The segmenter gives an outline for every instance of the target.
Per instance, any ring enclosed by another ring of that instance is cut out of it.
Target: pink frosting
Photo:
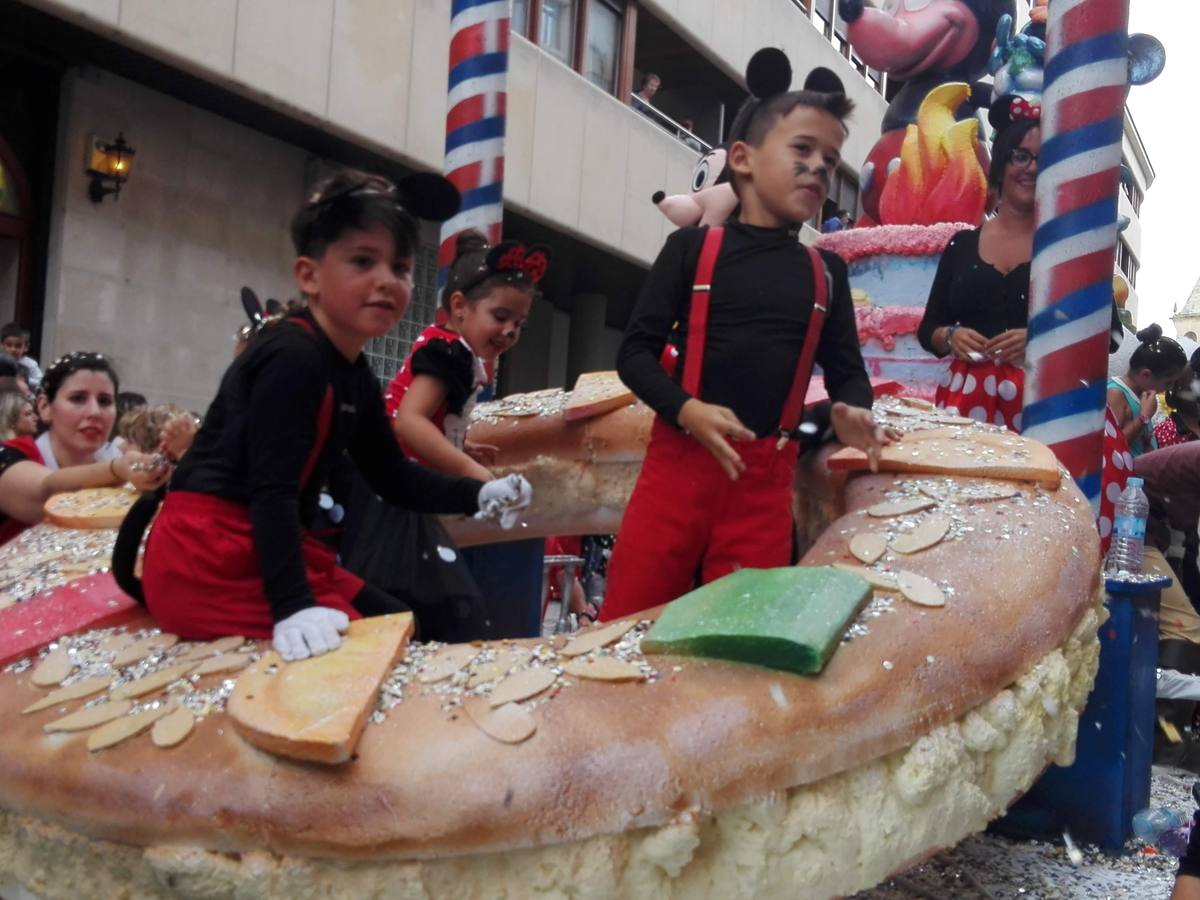
[[[903,307],[899,306],[885,307],[855,305],[857,328],[860,344],[864,345],[871,339],[877,339],[886,351],[895,350],[895,337],[915,333],[923,317],[923,307]]]
[[[950,239],[959,231],[974,227],[966,223],[940,223],[933,225],[884,225],[850,229],[823,235],[816,241],[816,247],[834,252],[847,263],[868,257],[885,255],[915,257],[936,256],[943,252]]]

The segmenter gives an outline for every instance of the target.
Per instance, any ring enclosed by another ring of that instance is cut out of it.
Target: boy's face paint
[[[805,222],[818,213],[827,196],[833,175],[840,161],[840,153],[845,134],[842,123],[830,113],[807,106],[799,106],[777,121],[757,147],[747,145],[743,175],[739,188],[744,209],[750,207],[761,211],[764,225],[789,226]]]
[[[297,283],[312,299],[313,312],[322,326],[340,348],[345,349],[357,342],[360,347],[368,339],[386,334],[400,321],[410,301],[412,289],[412,256],[396,257],[394,239],[385,227],[377,225],[365,230],[349,230],[331,244],[319,260],[301,256],[295,263]]]

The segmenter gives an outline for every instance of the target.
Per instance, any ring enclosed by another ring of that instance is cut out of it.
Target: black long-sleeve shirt
[[[1003,273],[979,257],[980,229],[959,231],[948,244],[940,260],[917,334],[920,345],[939,358],[946,355],[943,348],[934,346],[933,333],[937,328],[957,324],[975,330],[988,339],[1008,330],[1026,328],[1028,323],[1028,296],[1030,284],[1030,262],[1023,263],[1007,273]]]
[[[712,281],[700,400],[728,407],[760,438],[777,433],[782,409],[792,383],[814,303],[811,258],[792,233],[784,229],[765,229],[731,221],[727,225]],[[617,367],[622,381],[663,418],[675,425],[682,405],[690,398],[680,384],[685,361],[691,293],[706,228],[688,227],[671,234],[656,260],[643,287],[618,354]],[[873,394],[861,353],[845,265],[837,255],[821,251],[831,277],[828,315],[816,353],[830,398],[869,409]],[[659,359],[669,338],[681,352],[673,377],[664,371]]]
[[[247,505],[266,594],[276,622],[314,603],[301,552],[302,528],[314,518],[320,488],[341,455],[346,452],[374,490],[395,505],[422,512],[471,514],[478,510],[479,480],[444,476],[405,459],[385,414],[380,389],[362,356],[350,363],[331,343],[308,313],[303,314],[313,333],[292,322],[278,323],[259,336],[229,367],[190,451],[184,456],[172,480],[170,489],[204,493]],[[328,387],[333,391],[333,412],[329,430],[308,480],[301,485],[303,470],[317,440],[320,409]]]
[[[1028,325],[1031,263],[1023,263],[1004,274],[979,256],[980,228],[962,230],[953,236],[940,259],[917,336],[922,347],[939,358],[948,354],[933,342],[933,331],[944,326],[959,324],[990,338],[1012,329],[1025,329]],[[1114,301],[1111,316],[1110,353],[1117,351],[1123,327]]]

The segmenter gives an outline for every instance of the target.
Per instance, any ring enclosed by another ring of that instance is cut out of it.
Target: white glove
[[[345,631],[349,624],[349,617],[342,611],[320,606],[312,606],[301,610],[274,625],[273,645],[285,661],[301,660],[336,649],[341,643],[340,631]]]
[[[474,518],[498,521],[502,528],[507,530],[512,528],[520,518],[520,513],[529,507],[532,500],[532,487],[524,477],[516,474],[511,474],[503,478],[490,481],[484,484],[478,496],[479,511]]]

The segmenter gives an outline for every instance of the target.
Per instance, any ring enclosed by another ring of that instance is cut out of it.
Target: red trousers
[[[618,619],[673,600],[701,584],[708,583],[741,568],[772,568],[792,564],[794,533],[792,493],[798,445],[794,440],[777,450],[775,437],[733,444],[748,467],[736,482],[729,479],[711,453],[692,438],[656,417],[649,446],[610,560],[606,596],[601,609],[602,620]]]
[[[187,639],[210,639],[227,635],[261,638],[271,638],[275,621],[265,593],[247,506],[208,495],[189,492],[169,492],[150,531],[144,559],[143,586],[148,610],[163,629]],[[343,611],[353,620],[361,617],[351,602],[363,587],[362,580],[337,566],[334,552],[311,536],[305,534],[301,548],[309,584],[318,604]]]

